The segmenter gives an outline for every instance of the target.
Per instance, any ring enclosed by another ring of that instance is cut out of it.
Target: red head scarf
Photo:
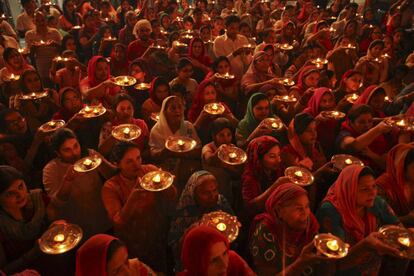
[[[377,224],[375,215],[368,211],[365,218],[359,217],[357,212],[356,197],[359,181],[359,176],[364,167],[356,165],[352,165],[343,169],[335,183],[330,188],[324,200],[330,202],[335,207],[342,218],[344,228],[347,234],[351,235],[357,242],[361,240],[370,233],[376,230]]]
[[[323,96],[328,93],[332,95],[333,98],[334,96],[331,89],[325,87],[321,87],[316,89],[308,102],[307,108],[303,111],[315,117],[320,113],[320,102]]]
[[[22,54],[17,51],[17,49],[13,49],[19,56],[22,61],[22,65],[21,69],[14,69],[7,60],[4,60],[5,66],[10,74],[19,75],[19,76],[23,74],[25,70],[34,69],[31,65],[28,64],[26,59],[24,58]]]
[[[407,214],[413,209],[409,202],[404,192],[405,180],[404,174],[405,175],[404,169],[405,161],[407,155],[410,150],[414,149],[414,144],[398,144],[389,151],[387,155],[387,163],[386,172],[382,175],[376,180],[377,185],[381,187],[387,195],[387,197],[391,200],[390,204],[392,205],[394,211],[396,211],[397,215],[402,216]]]
[[[197,37],[194,37],[190,42],[188,52],[188,57],[194,59],[198,60],[200,63],[206,66],[211,66],[211,59],[207,56],[205,52],[206,52],[204,43],[201,38]],[[202,51],[200,55],[198,57],[194,56],[193,49],[193,44],[196,42],[200,42],[202,46]]]
[[[88,83],[91,88],[96,86],[100,84],[102,82],[98,82],[96,79],[95,73],[98,60],[102,59],[106,61],[106,59],[102,56],[94,56],[89,60],[87,69],[88,77]],[[109,65],[108,67],[108,72],[107,79],[110,78],[110,74]]]
[[[188,112],[188,119],[189,121],[194,123],[197,119],[203,109],[205,104],[204,97],[204,91],[206,87],[210,85],[215,85],[210,81],[208,80],[204,80],[199,84],[197,93],[196,94],[192,105]],[[217,102],[217,97],[216,100]]]
[[[190,230],[185,236],[183,241],[181,257],[182,262],[184,267],[186,271],[185,275],[190,276],[206,276],[210,254],[211,247],[216,243],[221,242],[225,243],[226,247],[229,248],[229,243],[227,238],[217,230],[209,226],[196,226]]]
[[[378,90],[379,89],[383,89],[377,85],[371,85],[364,90],[364,91],[354,103],[354,105],[360,105],[365,104],[369,105],[371,98]],[[380,117],[378,118],[384,118],[385,116],[385,112],[384,114],[383,110],[375,110],[376,116]]]
[[[317,67],[313,65],[309,65],[311,66],[307,66],[303,67],[299,73],[298,77],[298,81],[297,85],[299,92],[300,95],[304,95],[303,94],[309,87],[308,88],[305,84],[305,78],[310,74],[314,72],[318,72],[319,74],[319,71]]]
[[[356,74],[361,74],[361,73],[355,70],[351,69],[349,70],[347,70],[342,76],[340,85],[341,84],[345,89],[346,85],[345,81],[352,76]]]
[[[112,241],[116,240],[118,239],[110,235],[102,234],[97,234],[89,239],[81,246],[77,252],[76,261],[76,276],[107,276],[107,253],[109,246]]]
[[[266,208],[266,212],[255,217],[254,221],[257,223],[261,221],[267,226],[274,236],[279,248],[284,251],[284,244],[288,243],[292,245],[297,245],[296,256],[300,253],[302,247],[311,242],[315,235],[318,231],[319,225],[316,219],[312,213],[309,215],[306,229],[299,231],[288,228],[288,225],[279,218],[275,208],[284,206],[291,201],[301,196],[306,195],[307,197],[307,191],[297,185],[290,183],[284,183],[276,188],[266,201],[265,208]]]

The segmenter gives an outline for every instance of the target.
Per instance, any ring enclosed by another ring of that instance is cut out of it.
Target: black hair
[[[373,41],[372,41],[369,46],[369,49],[373,49],[372,48],[379,45],[383,48],[385,47],[385,44],[383,40],[378,39]]]
[[[27,4],[31,2],[33,0],[20,0],[20,2],[23,7]]]
[[[7,133],[7,129],[8,127],[7,123],[5,119],[9,114],[14,113],[16,112],[20,114],[21,113],[17,110],[15,109],[11,109],[7,108],[0,111],[0,132],[3,133]]]
[[[350,109],[348,113],[348,117],[351,122],[355,122],[356,119],[363,114],[370,114],[373,116],[374,116],[374,112],[371,106],[364,104],[362,105],[358,105],[354,106]]]
[[[54,152],[58,152],[60,148],[64,142],[70,139],[77,139],[77,137],[75,133],[71,130],[67,128],[61,128],[54,132],[52,136],[51,135],[51,140],[50,144],[52,149]]]
[[[184,16],[183,21],[183,23],[188,22],[192,23],[193,25],[194,23],[194,21],[192,17],[188,15],[186,16]]]
[[[251,31],[252,29],[250,25],[251,24],[249,24],[246,22],[241,22],[239,28],[240,29],[245,28],[243,27],[248,27]]]
[[[115,252],[120,248],[125,246],[125,245],[122,241],[118,239],[115,239],[111,241],[108,247],[106,255],[106,265],[110,261]]]
[[[406,171],[409,165],[413,163],[414,161],[414,148],[413,148],[409,150],[406,155],[404,162],[404,171]]]
[[[225,56],[220,56],[216,58],[212,66],[213,72],[217,72],[219,63],[223,62],[221,61],[226,61],[230,66],[230,62],[229,59]]]
[[[21,76],[20,80],[19,81],[20,88],[23,93],[27,93],[32,91],[29,91],[25,83],[25,81],[26,77],[30,74],[36,74],[38,77],[40,81],[41,85],[41,90],[43,90],[43,84],[40,76],[38,72],[39,71],[37,71],[33,69],[26,69]]]
[[[359,179],[360,178],[364,176],[368,176],[370,175],[374,177],[375,177],[375,173],[370,167],[366,166],[361,170],[361,171],[359,175]]]
[[[235,23],[240,23],[241,21],[241,20],[238,16],[234,15],[229,15],[231,16],[226,17],[225,22],[225,26],[228,27],[232,24]]]
[[[3,55],[3,59],[6,61],[14,54],[16,53],[20,55],[17,49],[9,47],[8,47],[4,49]]]
[[[294,119],[294,128],[295,132],[299,135],[303,133],[306,130],[310,123],[311,123],[315,120],[313,116],[305,112],[303,112],[296,115]]]
[[[66,35],[62,38],[61,46],[62,50],[62,51],[66,50],[66,44],[68,40],[73,39],[75,42],[76,45],[76,41],[75,39],[72,35],[68,34]]]
[[[184,67],[188,65],[192,65],[191,60],[187,58],[183,57],[184,58],[180,58],[176,66],[176,69],[179,70],[183,69]]]
[[[213,121],[210,126],[210,133],[212,138],[214,139],[214,136],[218,133],[224,129],[229,129],[233,135],[233,139],[234,137],[234,128],[230,121],[226,118],[222,117],[220,118],[218,118]]]
[[[24,180],[23,174],[19,171],[13,167],[9,166],[0,166],[0,194],[1,194],[7,190],[15,180]]]
[[[116,95],[114,100],[113,102],[112,109],[115,110],[119,103],[125,100],[129,101],[134,108],[135,104],[135,103],[133,98],[129,95],[125,93],[120,93]]]
[[[135,148],[139,150],[139,146],[136,144],[132,142],[128,141],[121,141],[113,147],[111,157],[112,161],[119,163],[122,159],[124,156],[130,149]]]
[[[64,87],[64,89],[63,87],[59,93],[60,93],[60,105],[63,106],[64,106],[63,101],[64,103],[65,94],[70,91],[71,91],[75,92],[81,99],[81,93],[76,88],[72,87]]]
[[[186,88],[183,84],[178,83],[174,84],[171,88],[171,93],[178,93],[183,96],[187,95],[187,93],[188,93]]]
[[[200,34],[204,29],[208,29],[210,32],[211,30],[212,29],[210,25],[204,25],[200,27]]]

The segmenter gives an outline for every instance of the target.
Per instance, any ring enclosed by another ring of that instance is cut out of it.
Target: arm
[[[365,133],[355,138],[349,136],[344,138],[340,146],[342,149],[347,150],[355,151],[357,152],[362,150],[369,146],[378,136],[390,130],[390,127],[388,126],[384,123],[380,123]]]

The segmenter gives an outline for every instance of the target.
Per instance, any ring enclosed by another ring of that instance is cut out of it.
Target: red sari
[[[369,105],[371,99],[374,94],[378,92],[378,89],[382,89],[380,86],[376,85],[369,85],[364,91],[358,98],[354,103],[354,105],[360,105],[364,104]],[[375,116],[379,118],[383,118],[386,117],[386,116],[383,110],[374,110],[375,114]]]

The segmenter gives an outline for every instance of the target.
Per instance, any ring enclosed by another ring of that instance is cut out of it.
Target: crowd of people
[[[396,127],[386,119],[398,115],[414,125],[414,106],[414,2],[407,0],[368,0],[358,4],[349,0],[155,0],[63,0],[62,5],[45,0],[19,0],[24,11],[14,21],[6,15],[0,17],[0,268],[2,275],[72,275],[80,276],[129,275],[185,275],[189,276],[244,275],[407,275],[414,270],[409,260],[400,257],[399,249],[383,242],[378,231],[384,225],[414,226],[414,145],[412,128]],[[83,230],[83,239],[77,247],[63,254],[51,255],[40,251],[38,240],[44,232],[59,223],[77,224]],[[219,210],[235,216],[241,223],[240,233],[233,243],[219,230],[197,223],[205,214]],[[317,233],[331,233],[350,245],[348,255],[340,260],[319,254],[313,241]],[[142,176],[160,168],[174,175],[173,185],[161,191],[148,191],[141,187]],[[232,144],[247,152],[245,164],[231,165],[219,158],[220,146]],[[301,166],[313,173],[313,185],[301,188],[283,173],[290,166]],[[122,124],[133,124],[141,130],[139,137],[130,142],[117,140],[111,130]],[[165,146],[168,139],[179,136],[189,137],[197,143],[193,150],[184,153],[176,152]],[[330,160],[335,154],[349,154],[362,161],[363,165],[350,165],[339,171]],[[74,164],[85,156],[97,156],[103,161],[96,169],[85,172],[75,171]],[[85,106],[103,106],[107,111],[104,115],[91,118],[80,112]],[[114,79],[119,76],[132,76],[143,88],[119,85]],[[64,126],[52,132],[40,127],[51,120],[64,120]],[[205,105],[220,102],[225,111],[214,115],[206,111]],[[275,130],[266,123],[267,118],[280,118],[283,127]],[[346,117],[338,118],[326,116],[326,111],[341,111]],[[45,97],[34,97],[44,91]]]

